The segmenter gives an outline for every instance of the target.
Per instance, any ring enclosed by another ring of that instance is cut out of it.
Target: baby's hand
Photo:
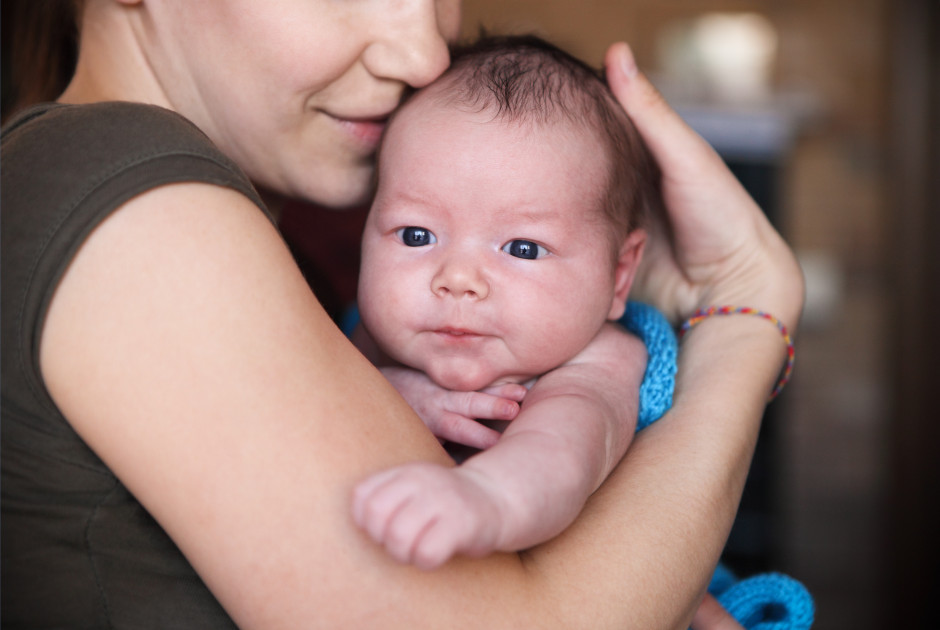
[[[489,448],[499,440],[500,433],[479,423],[476,419],[493,420],[513,420],[519,412],[519,405],[527,391],[523,385],[511,384],[502,385],[476,392],[461,392],[441,388],[422,372],[402,367],[382,367],[383,374],[416,412],[429,429],[438,438],[479,449]]]
[[[356,523],[397,560],[424,569],[435,569],[458,552],[477,558],[496,549],[504,521],[508,516],[508,506],[501,506],[496,492],[482,475],[464,468],[450,468],[428,463],[411,463],[374,475],[357,486],[353,498],[353,517]]]

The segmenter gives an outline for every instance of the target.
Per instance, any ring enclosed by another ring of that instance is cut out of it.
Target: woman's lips
[[[332,118],[337,122],[340,127],[352,138],[357,142],[369,150],[374,151],[378,146],[385,128],[387,117],[362,119],[345,118],[328,114]]]

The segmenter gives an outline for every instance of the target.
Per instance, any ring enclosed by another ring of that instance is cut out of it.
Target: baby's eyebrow
[[[550,220],[563,216],[563,212],[556,208],[549,208],[542,206],[535,207],[515,206],[502,210],[507,217],[518,221],[534,223]]]
[[[448,207],[447,200],[432,193],[424,194],[420,194],[410,191],[400,191],[389,197],[389,200],[398,203],[403,203],[410,206],[416,206],[438,208],[444,208]]]

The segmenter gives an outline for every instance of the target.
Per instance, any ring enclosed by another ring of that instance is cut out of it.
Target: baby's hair
[[[452,53],[452,64],[433,91],[440,97],[482,111],[493,109],[494,119],[539,125],[566,122],[592,130],[606,150],[608,165],[606,188],[599,200],[612,226],[617,246],[630,231],[646,223],[648,216],[659,207],[659,172],[640,136],[604,81],[602,73],[557,47],[536,36],[519,35],[515,36],[485,36],[471,44],[456,48]]]

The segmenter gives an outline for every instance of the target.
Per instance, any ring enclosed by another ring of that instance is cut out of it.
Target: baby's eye
[[[396,234],[406,246],[413,247],[420,247],[425,245],[434,244],[437,240],[433,233],[424,228],[415,226],[409,226],[397,230]]]
[[[532,260],[548,255],[548,250],[534,242],[521,239],[516,239],[509,242],[501,248],[505,252],[515,257]]]

